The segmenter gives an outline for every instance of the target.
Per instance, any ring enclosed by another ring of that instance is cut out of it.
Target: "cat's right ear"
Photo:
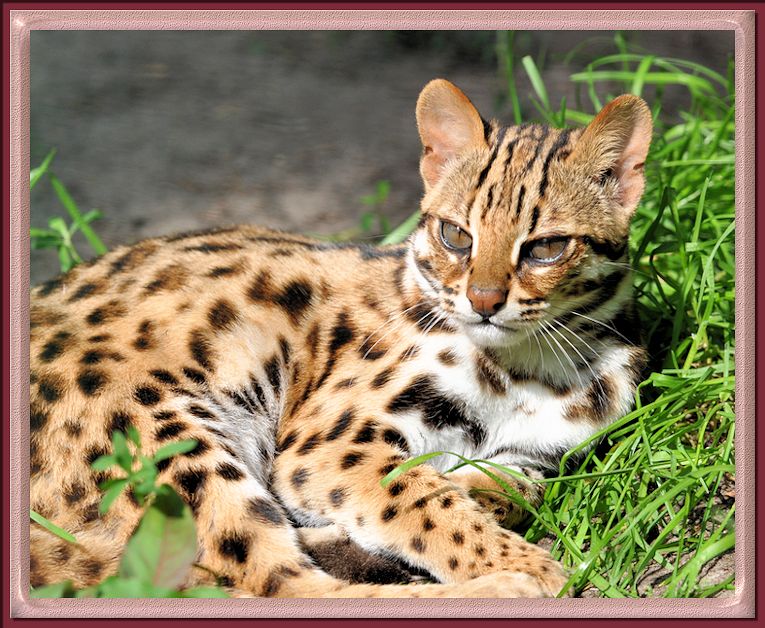
[[[486,146],[483,120],[474,106],[463,92],[450,82],[443,79],[435,79],[427,84],[420,94],[416,105],[416,116],[419,134],[423,145],[423,153],[420,164],[420,171],[427,190],[434,186],[441,177],[444,165],[451,159],[471,150],[475,150]]]

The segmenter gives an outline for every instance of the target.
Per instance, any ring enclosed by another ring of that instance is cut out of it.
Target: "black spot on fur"
[[[71,546],[67,543],[62,543],[57,547],[52,554],[53,560],[60,565],[66,564],[71,557],[72,550]]]
[[[238,319],[239,315],[234,305],[229,301],[225,299],[220,299],[213,304],[208,313],[208,320],[212,328],[219,331],[225,331],[230,329]]]
[[[85,507],[82,512],[82,521],[86,524],[95,521],[100,518],[99,506],[99,502],[94,502]]]
[[[274,302],[282,308],[288,315],[294,324],[296,325],[301,321],[304,314],[311,304],[313,294],[313,290],[308,282],[304,280],[297,280],[289,283],[278,293],[274,297]]]
[[[99,580],[103,570],[104,566],[101,562],[95,559],[80,560],[76,568],[78,571],[84,575],[88,583],[92,584]]]
[[[337,356],[340,350],[353,340],[355,333],[347,312],[341,312],[338,316],[335,326],[331,329],[331,336],[328,356],[326,360],[325,368],[316,385],[316,388],[320,388],[327,380],[331,374],[337,361]]]
[[[256,497],[248,500],[247,510],[249,515],[263,524],[280,526],[286,524],[286,519],[279,506],[272,500],[264,498]]]
[[[392,505],[385,508],[382,513],[381,516],[382,521],[386,522],[391,520],[397,516],[398,512],[395,506]]]
[[[114,300],[93,310],[85,319],[88,324],[92,326],[97,326],[126,315],[127,313],[127,309],[124,304],[116,300]]]
[[[408,443],[401,433],[394,429],[390,428],[383,431],[383,440],[387,443],[398,448],[405,453],[409,453]]]
[[[463,545],[465,540],[463,533],[459,532],[460,531],[455,531],[452,535],[451,537],[454,544],[459,545]]]
[[[47,403],[54,403],[59,400],[63,393],[64,383],[62,378],[54,375],[46,375],[40,377],[38,384],[38,392]]]
[[[379,373],[375,376],[371,383],[371,388],[378,389],[384,386],[391,378],[395,370],[393,367],[388,367]]]
[[[38,357],[43,363],[49,363],[53,361],[63,353],[71,338],[71,333],[64,331],[59,331],[54,335],[52,339],[45,344]]]
[[[340,467],[345,470],[350,468],[354,466],[367,457],[364,453],[360,452],[352,452],[347,454],[342,458]]]
[[[206,419],[213,419],[213,420],[218,418],[215,414],[211,413],[207,408],[198,404],[190,404],[187,409],[190,414],[196,417]]]
[[[165,384],[172,385],[178,385],[178,379],[168,371],[163,369],[151,370],[150,375],[158,381]]]
[[[75,482],[68,487],[64,492],[64,498],[66,502],[70,506],[78,502],[85,496],[86,491],[84,485],[78,482]]]
[[[189,336],[188,347],[193,359],[204,369],[208,371],[212,370],[212,347],[208,337],[203,330],[198,329],[191,332]]]
[[[30,407],[30,431],[34,432],[39,430],[45,426],[49,419],[49,414],[37,405],[35,404]]]
[[[271,597],[276,595],[281,588],[282,583],[286,578],[299,576],[299,571],[285,565],[282,565],[271,570],[267,576],[263,585],[260,595],[264,597]]]
[[[71,420],[67,420],[64,424],[64,429],[69,436],[74,438],[78,438],[81,434],[83,429],[81,424],[77,421]]]
[[[176,436],[185,430],[186,426],[184,423],[177,421],[166,423],[159,429],[155,432],[155,438],[159,441],[167,440]]]
[[[158,411],[153,414],[153,419],[160,421],[164,421],[175,418],[178,415],[173,411]]]
[[[312,451],[321,441],[321,433],[314,433],[306,439],[297,451],[297,455],[305,455]]]
[[[404,484],[400,482],[396,482],[391,484],[389,488],[389,494],[393,497],[397,497],[402,493],[405,488]]]
[[[354,417],[355,413],[353,409],[346,409],[341,415],[328,434],[326,438],[327,441],[332,441],[337,439],[347,431]]]
[[[450,557],[448,561],[448,565],[451,571],[452,570],[453,571],[457,569],[459,565],[459,560],[455,557]]]
[[[387,349],[378,342],[376,341],[372,341],[372,334],[368,334],[357,351],[361,356],[364,359],[372,361],[379,359],[387,353]]]
[[[184,454],[185,456],[190,457],[198,457],[209,451],[210,447],[209,443],[201,439],[197,439],[197,444],[194,449]]]
[[[199,385],[206,384],[207,379],[204,373],[196,369],[189,367],[183,367],[182,370],[183,374],[191,381]]]
[[[279,338],[279,343],[283,364],[288,365],[291,352],[291,347],[289,342],[281,335]]]
[[[278,358],[275,354],[267,362],[264,367],[267,378],[276,396],[279,395],[281,383],[281,372]]]
[[[108,435],[111,441],[111,439],[113,432],[118,431],[124,433],[126,433],[129,426],[132,425],[132,417],[126,413],[121,411],[117,411],[112,414],[108,429]]]
[[[40,285],[38,294],[41,296],[49,296],[53,292],[59,288],[63,286],[64,282],[63,276],[59,276],[55,278],[47,281]]]
[[[418,537],[415,537],[411,539],[410,545],[412,549],[416,552],[421,554],[425,552],[426,545],[422,538]]]
[[[303,468],[297,468],[292,474],[290,478],[290,482],[292,486],[296,489],[301,488],[307,481],[310,475],[310,473],[307,469]]]
[[[336,488],[329,492],[329,497],[330,501],[334,507],[339,508],[344,502],[347,496],[346,489],[342,488]]]
[[[134,399],[144,406],[153,406],[160,402],[162,397],[160,390],[152,386],[142,386],[135,389],[134,394]]]
[[[197,509],[201,500],[200,492],[203,488],[207,478],[207,472],[203,469],[189,469],[178,473],[174,477],[175,483],[180,487],[182,495],[185,497],[189,505],[193,511]]]
[[[446,509],[450,508],[453,504],[453,498],[450,496],[446,496],[442,498],[441,503],[442,508]]]
[[[222,537],[219,543],[219,551],[224,557],[235,560],[237,563],[242,564],[246,562],[249,551],[249,539],[241,534],[235,533]]]
[[[221,477],[227,480],[232,481],[240,480],[244,477],[244,473],[237,467],[229,463],[219,463],[216,468],[216,473]]]
[[[88,396],[95,396],[99,394],[104,386],[108,383],[109,379],[105,372],[95,369],[88,369],[80,372],[77,378],[77,384],[82,393]]]
[[[71,303],[88,297],[94,295],[103,290],[104,286],[103,284],[89,282],[80,286],[68,300],[69,303]]]
[[[423,522],[423,530],[427,532],[428,531],[432,531],[436,526],[434,522],[429,518],[425,518]]]
[[[376,435],[377,424],[373,421],[367,421],[357,433],[353,440],[353,443],[360,444],[372,442],[375,439]]]
[[[278,449],[281,453],[289,448],[296,442],[298,434],[296,430],[293,430],[285,436],[282,440],[278,445]]]
[[[461,427],[473,439],[482,435],[483,433],[479,425],[469,420],[457,402],[452,401],[439,391],[430,377],[426,376],[419,376],[387,404],[387,411],[393,413],[401,413],[416,410],[421,411],[423,422],[432,429],[442,429],[446,427]]]

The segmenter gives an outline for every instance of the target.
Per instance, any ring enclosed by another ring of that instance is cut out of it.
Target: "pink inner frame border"
[[[358,618],[362,617],[411,618],[609,617],[742,618],[755,616],[755,439],[755,156],[755,12],[733,10],[452,10],[439,8],[426,10],[310,10],[10,10],[10,148],[11,354],[10,369],[11,573],[11,617],[19,618],[173,617],[178,618]],[[29,51],[31,30],[325,30],[433,29],[448,30],[520,29],[525,30],[718,30],[735,31],[736,128],[736,224],[735,233],[736,275],[736,453],[737,457],[736,568],[736,594],[730,598],[706,600],[656,599],[620,600],[584,599],[542,600],[514,599],[349,599],[105,600],[31,600],[28,596],[28,471],[29,353],[28,349],[29,229]]]

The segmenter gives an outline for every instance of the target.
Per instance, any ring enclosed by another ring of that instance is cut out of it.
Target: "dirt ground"
[[[485,117],[511,120],[495,53],[494,32],[295,32],[165,32],[33,31],[31,37],[31,163],[37,165],[52,146],[58,149],[53,169],[83,209],[99,208],[105,215],[94,226],[109,247],[151,236],[225,224],[256,223],[282,229],[327,234],[357,226],[365,209],[359,198],[373,191],[379,180],[390,180],[391,190],[384,210],[395,224],[417,208],[421,191],[418,164],[420,148],[413,111],[419,90],[430,78],[447,77],[468,93]],[[516,35],[516,50],[539,60],[552,102],[575,102],[574,87],[567,77],[597,55],[614,53],[613,32],[523,32]],[[695,32],[647,32],[626,35],[630,41],[652,53],[694,59],[724,73],[733,44],[732,35]],[[31,225],[45,227],[49,216],[65,214],[44,182],[32,191]],[[57,273],[58,263],[52,251],[33,251],[30,275],[33,285]],[[532,90],[521,68],[516,71],[524,113],[534,113],[527,96]],[[688,97],[682,89],[668,95],[670,108]],[[566,66],[564,55],[578,49]],[[85,244],[81,253],[92,254]]]

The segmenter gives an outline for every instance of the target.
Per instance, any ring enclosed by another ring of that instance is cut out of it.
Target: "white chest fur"
[[[577,392],[563,395],[534,380],[512,381],[507,376],[503,395],[488,391],[481,383],[476,365],[475,350],[470,341],[458,335],[444,336],[431,336],[421,348],[416,360],[406,366],[407,376],[412,377],[426,373],[440,393],[460,407],[474,429],[467,429],[462,425],[446,425],[434,426],[423,420],[429,399],[422,400],[423,409],[413,408],[404,414],[394,414],[390,418],[406,436],[415,456],[436,451],[449,451],[471,458],[485,459],[496,455],[495,460],[519,466],[555,467],[558,458],[566,451],[585,441],[604,426],[585,420],[572,420],[566,411],[575,399]],[[459,461],[452,456],[443,456],[431,460],[432,466],[445,470]],[[436,356],[447,349],[456,357],[451,364],[446,364]]]

